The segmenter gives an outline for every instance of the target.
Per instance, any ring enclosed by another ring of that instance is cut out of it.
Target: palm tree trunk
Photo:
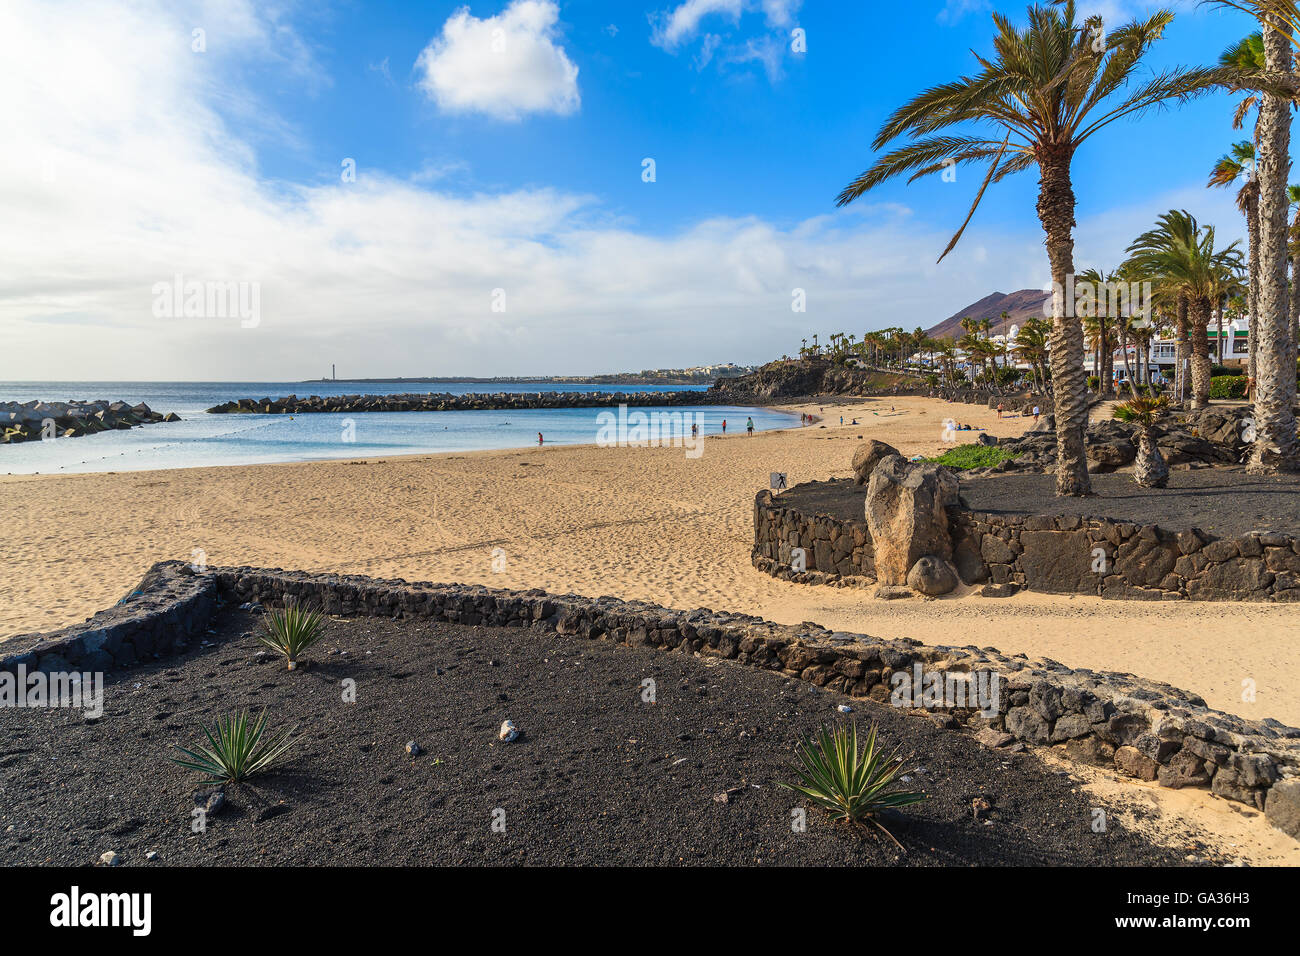
[[[1188,329],[1189,323],[1189,304],[1186,296],[1179,294],[1177,301],[1175,315],[1176,334],[1177,338],[1176,347],[1175,381],[1178,385],[1178,393],[1175,399],[1181,404],[1185,399],[1185,394],[1187,385],[1185,372],[1190,349]]]
[[[1126,381],[1132,397],[1138,396],[1128,353],[1128,339],[1125,319],[1117,318],[1117,331]]]
[[[1169,470],[1156,442],[1151,428],[1138,428],[1139,444],[1134,467],[1134,477],[1137,484],[1144,487],[1157,488],[1166,488],[1169,477]]]
[[[1209,354],[1208,327],[1211,310],[1211,300],[1204,296],[1197,296],[1190,304],[1190,322],[1191,332],[1193,409],[1201,409],[1209,404],[1211,365]]]
[[[1259,315],[1253,337],[1256,341],[1255,439],[1246,471],[1259,475],[1300,469],[1300,447],[1297,443],[1294,407],[1296,396],[1296,343],[1292,335],[1286,275],[1288,201],[1286,191],[1290,168],[1290,102],[1285,98],[1265,93],[1260,107],[1258,125],[1262,155],[1259,162],[1260,278]],[[1263,32],[1267,71],[1273,76],[1291,74],[1292,58],[1289,43],[1285,36],[1265,22]]]
[[[1072,229],[1074,225],[1075,197],[1071,185],[1068,153],[1048,146],[1039,155],[1041,176],[1037,212],[1045,232],[1053,287],[1052,306],[1051,356],[1058,460],[1056,491],[1057,496],[1083,496],[1092,494],[1085,450],[1084,435],[1088,412],[1087,377],[1083,362],[1084,342],[1082,323],[1065,301],[1066,280],[1074,273]]]
[[[1248,332],[1248,352],[1247,369],[1249,396],[1253,398],[1253,389],[1256,372],[1256,359],[1258,307],[1258,291],[1260,268],[1259,185],[1256,171],[1256,180],[1248,185],[1249,190],[1246,202],[1247,229],[1249,248],[1249,271],[1247,289],[1247,310],[1249,315]]]

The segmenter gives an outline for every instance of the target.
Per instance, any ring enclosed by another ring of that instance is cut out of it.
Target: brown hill
[[[960,310],[949,318],[927,330],[926,334],[932,337],[939,338],[951,336],[956,339],[965,334],[960,325],[961,320],[968,317],[977,320],[988,318],[993,322],[993,334],[1003,333],[1001,314],[1005,309],[1009,314],[1009,324],[1022,325],[1026,318],[1035,317],[1044,318],[1043,306],[1051,294],[1037,289],[1025,289],[1008,294],[995,292]]]

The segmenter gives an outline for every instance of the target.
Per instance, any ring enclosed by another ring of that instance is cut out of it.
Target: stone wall
[[[1254,533],[1214,541],[1195,530],[1174,533],[1155,526],[1070,515],[1011,517],[955,510],[949,513],[955,564],[964,584],[986,584],[987,596],[1006,596],[1020,588],[1051,593],[1090,594],[1112,599],[1165,600],[1300,601],[1300,537],[1278,533]],[[779,497],[765,490],[757,495],[754,507],[755,541],[751,559],[756,568],[780,578],[801,583],[864,586],[875,583],[873,552],[866,519],[849,521],[783,506]],[[806,570],[800,573],[792,568],[791,551],[798,546],[805,550]]]
[[[973,647],[927,647],[917,642],[830,631],[815,625],[783,626],[751,616],[699,609],[682,612],[647,603],[449,584],[412,583],[355,576],[241,568],[216,568],[197,574],[179,561],[155,565],[137,590],[119,605],[77,626],[53,633],[15,638],[1,646],[0,671],[14,672],[19,663],[42,668],[127,666],[143,655],[163,656],[194,639],[220,602],[280,604],[289,599],[318,606],[333,614],[411,618],[496,627],[516,627],[716,657],[782,673],[851,696],[888,703],[897,675],[920,668],[953,681],[968,681],[977,673],[996,675],[999,689],[996,712],[962,707],[917,712],[954,732],[969,731],[988,747],[1057,746],[1067,757],[1172,787],[1207,786],[1222,797],[1263,808],[1273,824],[1300,838],[1300,731],[1270,719],[1254,722],[1208,708],[1202,698],[1168,685],[1121,674],[1067,668],[1059,663]]]

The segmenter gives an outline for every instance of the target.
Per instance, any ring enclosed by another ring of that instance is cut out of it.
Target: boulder
[[[871,473],[881,460],[891,455],[900,455],[899,451],[885,442],[872,439],[859,446],[853,455],[852,466],[855,478],[855,484],[860,486],[868,483]]]
[[[1279,782],[1269,789],[1264,808],[1266,820],[1269,824],[1293,837],[1300,839],[1300,777]]]
[[[1114,753],[1114,764],[1122,774],[1153,782],[1156,779],[1159,767],[1155,760],[1143,754],[1133,746],[1121,746]]]
[[[874,546],[876,575],[879,584],[887,587],[906,585],[910,571],[919,559],[928,555],[948,561],[953,557],[947,508],[958,504],[958,482],[954,475],[944,467],[928,462],[910,463],[897,454],[882,459],[871,474],[865,504],[865,516]]]
[[[938,596],[951,592],[957,586],[957,574],[948,560],[932,555],[923,555],[912,567],[907,576],[907,583],[913,590],[928,596]]]
[[[1086,447],[1087,458],[1100,466],[1099,470],[1114,470],[1132,463],[1136,457],[1137,449],[1132,442],[1122,438],[1117,438],[1103,443],[1091,444]]]

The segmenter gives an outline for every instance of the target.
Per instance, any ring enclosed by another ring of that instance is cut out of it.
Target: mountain
[[[995,292],[963,308],[947,319],[927,330],[926,334],[934,338],[951,337],[958,340],[965,334],[960,325],[961,320],[968,317],[977,320],[988,318],[993,322],[992,334],[1003,333],[1001,314],[1005,309],[1009,314],[1008,324],[1023,325],[1025,319],[1032,317],[1044,318],[1044,303],[1050,299],[1050,293],[1037,289],[1025,289],[1008,294]]]

